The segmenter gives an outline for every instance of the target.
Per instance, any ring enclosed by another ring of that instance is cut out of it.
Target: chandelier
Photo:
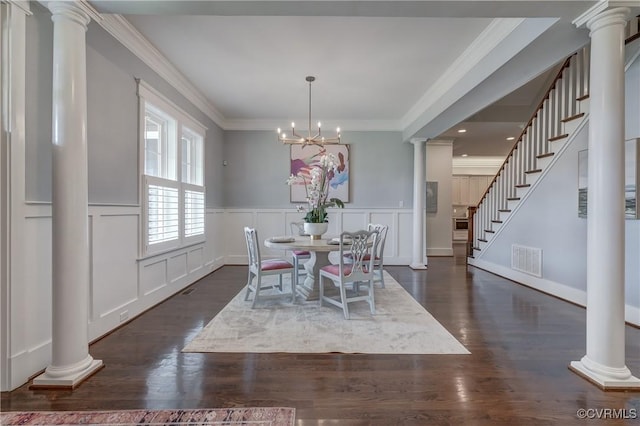
[[[307,76],[306,80],[309,84],[309,104],[308,127],[308,132],[307,136],[302,136],[296,133],[295,124],[293,121],[291,125],[292,136],[287,136],[279,127],[277,130],[278,136],[278,140],[286,144],[317,145],[321,146],[327,144],[339,144],[341,140],[340,130],[339,126],[336,130],[336,136],[332,137],[323,137],[321,130],[321,123],[317,122],[317,133],[313,134],[312,132],[311,117],[311,83],[316,80],[314,76]]]

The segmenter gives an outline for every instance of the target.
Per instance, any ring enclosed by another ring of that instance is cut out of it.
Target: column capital
[[[83,1],[49,1],[46,5],[49,10],[52,14],[52,20],[55,22],[61,20],[69,20],[75,23],[82,25],[86,31],[87,26],[91,20],[91,14],[87,7],[90,7]]]
[[[600,29],[607,26],[614,25],[620,25],[623,27],[625,26],[627,21],[630,14],[630,8],[617,8],[613,9],[607,10],[595,16],[587,21],[586,26],[591,30],[591,34]]]
[[[427,140],[427,138],[412,138],[408,141],[411,143],[415,145],[417,145],[425,143]]]
[[[592,30],[596,29],[591,26],[602,19],[605,20],[615,19],[615,22],[610,22],[605,25],[609,25],[617,23],[618,19],[622,19],[626,22],[630,13],[631,4],[637,6],[637,0],[630,1],[603,1],[598,3],[592,7],[573,21],[574,25],[579,28],[586,27]],[[613,16],[618,14],[618,17],[614,19]],[[601,28],[603,25],[601,25],[597,28]]]

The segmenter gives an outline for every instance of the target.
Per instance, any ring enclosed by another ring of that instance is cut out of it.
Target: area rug
[[[255,309],[251,309],[251,302],[244,302],[245,290],[238,293],[183,350],[183,352],[312,353],[419,354],[469,354],[466,348],[456,339],[385,271],[385,288],[377,287],[375,291],[376,314],[371,316],[368,303],[358,302],[349,305],[351,320],[346,320],[341,309],[331,306],[320,307],[318,301],[291,303],[289,298],[260,302]]]
[[[295,408],[288,408],[255,407],[247,408],[205,409],[181,410],[138,410],[104,411],[16,412],[0,413],[0,425],[79,425],[83,424],[100,425],[204,425],[224,425],[235,426],[239,425],[254,426],[293,426],[295,421]]]

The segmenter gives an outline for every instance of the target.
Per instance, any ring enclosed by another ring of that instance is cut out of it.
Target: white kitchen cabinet
[[[492,180],[494,176],[486,175],[452,175],[452,205],[476,205],[484,194],[489,184]]]
[[[452,205],[469,205],[469,176],[463,175],[454,175],[452,178]]]
[[[484,194],[487,188],[493,177],[486,175],[475,175],[469,177],[469,200],[471,205],[477,205]]]

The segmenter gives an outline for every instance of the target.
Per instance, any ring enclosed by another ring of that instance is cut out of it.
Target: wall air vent
[[[542,277],[542,253],[541,249],[512,244],[511,261],[511,265],[512,269],[538,277]]]

